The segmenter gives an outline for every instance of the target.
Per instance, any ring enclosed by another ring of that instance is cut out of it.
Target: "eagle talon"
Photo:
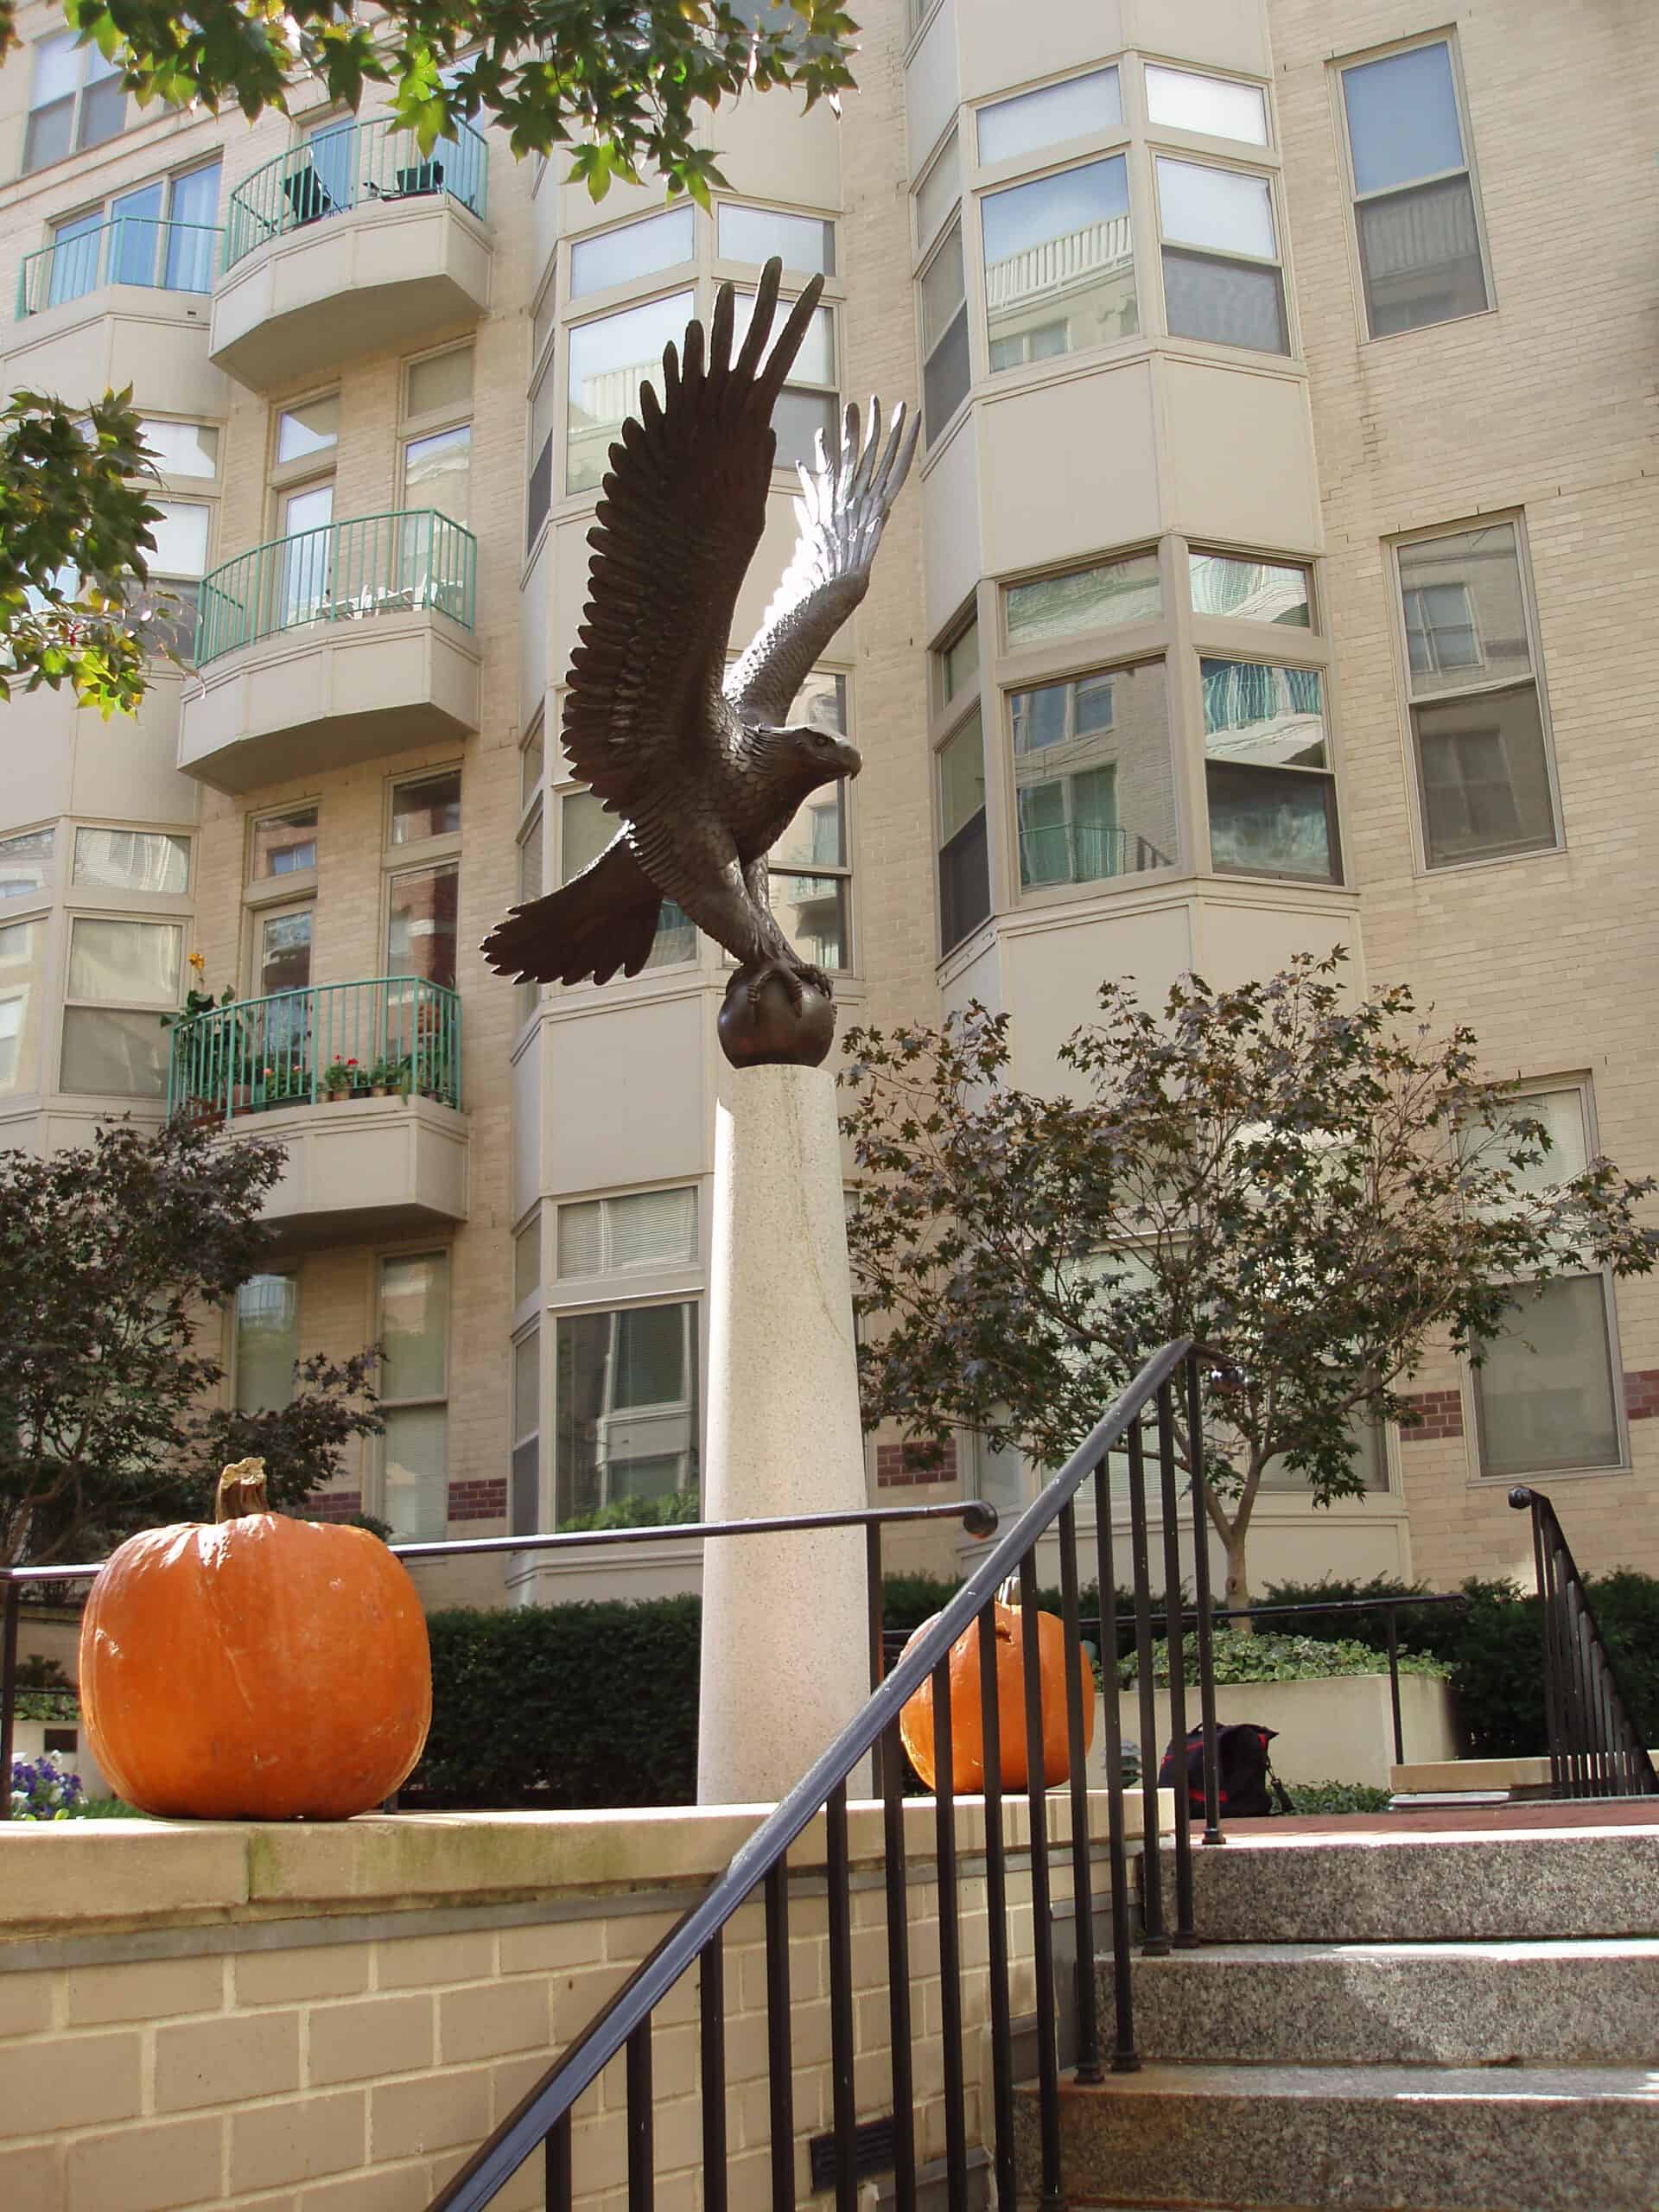
[[[798,1016],[803,1009],[805,984],[810,982],[821,989],[823,984],[817,970],[802,969],[785,960],[767,960],[747,968],[747,1001],[752,1012],[758,1008],[761,994],[767,982],[776,977],[782,984]]]

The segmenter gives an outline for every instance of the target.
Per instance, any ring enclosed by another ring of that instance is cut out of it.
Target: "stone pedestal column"
[[[708,1447],[702,1510],[710,1521],[861,1509],[867,1504],[834,1078],[824,1068],[766,1064],[729,1071],[729,1102],[718,1107],[710,1284]],[[704,1548],[698,1796],[700,1803],[772,1803],[784,1796],[868,1695],[864,1533],[856,1529],[709,1541]],[[849,1795],[868,1795],[868,1762],[850,1778]]]

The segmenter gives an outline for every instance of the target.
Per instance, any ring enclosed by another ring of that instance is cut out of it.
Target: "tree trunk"
[[[1235,1525],[1225,1538],[1226,1559],[1225,1606],[1230,1610],[1249,1605],[1250,1600],[1246,1565],[1246,1531]],[[1228,1620],[1224,1625],[1237,1633],[1254,1633],[1254,1623],[1249,1619]]]

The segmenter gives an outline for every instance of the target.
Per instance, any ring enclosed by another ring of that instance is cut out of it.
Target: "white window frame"
[[[123,95],[122,119],[115,130],[90,139],[84,137],[86,94],[92,85],[105,83],[120,71],[105,63],[93,74],[93,65],[103,61],[98,48],[90,42],[78,49],[77,79],[71,92],[37,105],[33,95],[39,77],[41,49],[58,43],[75,51],[75,33],[57,31],[34,43],[35,60],[31,72],[30,100],[25,114],[22,173],[29,176],[112,141],[129,128],[129,96]],[[67,101],[71,104],[70,144],[64,153],[42,160],[29,162],[29,143],[35,117],[60,106]]]
[[[1224,358],[1243,353],[1265,360],[1294,360],[1300,353],[1279,173],[1268,166],[1217,157],[1188,145],[1153,148],[1151,164],[1154,226],[1158,253],[1157,276],[1159,313],[1163,330],[1173,344],[1217,349]],[[1173,333],[1169,321],[1165,257],[1173,254],[1194,260],[1275,272],[1285,343],[1282,350],[1254,347],[1239,341]],[[1160,165],[1164,160],[1265,184],[1275,251],[1271,257],[1168,238],[1164,227]]]

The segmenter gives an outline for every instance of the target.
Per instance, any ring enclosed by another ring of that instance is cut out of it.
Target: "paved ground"
[[[1289,1816],[1224,1821],[1224,1829],[1230,1840],[1257,1845],[1319,1836],[1490,1834],[1615,1827],[1659,1832],[1659,1799],[1649,1797],[1570,1802],[1535,1801],[1510,1805],[1433,1808],[1359,1815]]]

